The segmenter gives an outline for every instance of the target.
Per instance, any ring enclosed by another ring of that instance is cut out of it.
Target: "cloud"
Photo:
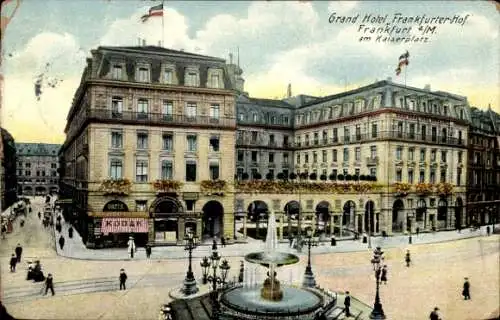
[[[341,14],[345,14],[352,11],[358,6],[358,1],[330,1],[328,5],[328,10],[329,14],[333,13],[334,12]]]

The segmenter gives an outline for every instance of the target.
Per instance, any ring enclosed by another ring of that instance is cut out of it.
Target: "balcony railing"
[[[106,120],[131,121],[142,124],[168,124],[174,126],[194,125],[214,127],[236,127],[236,118],[220,117],[216,118],[208,116],[192,116],[181,114],[168,114],[145,112],[139,112],[125,111],[119,112],[106,109],[90,109],[87,114],[87,118],[97,120]]]
[[[378,165],[379,159],[378,157],[367,157],[366,160],[367,166],[374,166]]]

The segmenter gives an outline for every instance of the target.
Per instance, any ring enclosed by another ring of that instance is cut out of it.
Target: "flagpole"
[[[161,40],[162,47],[165,47],[164,42],[164,0],[162,0],[162,42]]]
[[[404,85],[406,88],[406,81],[407,71],[408,65],[406,65],[405,68]]]

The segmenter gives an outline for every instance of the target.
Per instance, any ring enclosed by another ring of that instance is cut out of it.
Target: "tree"
[[[317,178],[317,174],[314,172],[309,175],[310,180],[316,180]]]
[[[339,174],[338,176],[337,174],[337,180],[342,181],[344,180],[344,175],[343,174]]]
[[[325,174],[323,174],[320,176],[320,180],[325,181],[327,180],[327,175]]]
[[[249,178],[249,174],[245,172],[245,173],[242,174],[242,180],[248,180]]]
[[[294,180],[297,179],[297,174],[293,172],[289,175],[290,180]]]
[[[352,179],[352,175],[348,174],[345,176],[345,180],[347,181],[351,181]]]
[[[307,179],[308,175],[306,172],[303,172],[299,174],[300,179],[304,180]]]
[[[281,172],[277,174],[277,178],[280,180],[285,180],[285,174],[282,172]]]
[[[329,178],[332,182],[333,181],[337,179],[337,175],[333,173],[332,172],[329,176]]]
[[[274,174],[270,172],[269,171],[266,175],[266,179],[269,180],[273,180],[274,178]]]
[[[263,177],[262,176],[260,173],[256,172],[253,177],[253,179],[258,180],[259,180]]]

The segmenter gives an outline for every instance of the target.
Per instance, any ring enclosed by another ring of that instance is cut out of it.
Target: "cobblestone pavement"
[[[187,267],[187,259],[178,259],[186,253],[180,247],[164,251],[173,257],[152,260],[142,258],[123,260],[114,259],[89,261],[77,259],[69,259],[55,254],[53,237],[50,230],[44,230],[36,214],[36,206],[43,205],[35,202],[32,216],[28,216],[24,228],[20,228],[17,221],[13,233],[0,243],[1,297],[8,311],[17,318],[43,319],[157,319],[159,306],[169,301],[169,291],[181,286]],[[442,242],[423,245],[409,245],[401,240],[400,246],[381,245],[384,249],[389,272],[389,284],[381,286],[381,299],[388,319],[428,319],[428,315],[434,306],[440,306],[442,319],[484,319],[498,312],[499,290],[499,236],[482,237],[475,237],[458,241]],[[371,253],[364,244],[352,241],[339,242],[338,248],[351,243],[360,247],[363,251],[331,252],[312,256],[313,270],[320,285],[335,291],[349,290],[353,296],[370,305],[374,302],[375,283],[370,263]],[[54,275],[55,297],[40,295],[42,284],[25,281],[26,259],[40,258],[45,274],[50,272]],[[230,246],[220,249],[222,257],[235,254],[228,258],[231,266],[230,277],[238,275],[240,257],[260,245],[241,246],[240,252]],[[294,266],[280,268],[278,275],[282,282],[299,283],[307,261],[302,256],[300,263]],[[8,259],[18,241],[24,246],[23,261],[14,274],[8,271]],[[464,277],[470,277],[472,301],[464,301],[461,296],[461,289]],[[118,274],[120,268],[125,268],[129,277],[126,291],[118,291]],[[405,267],[403,259],[406,249],[411,249],[413,264],[410,268]],[[201,273],[199,254],[193,260],[193,271],[199,280]],[[248,273],[256,272],[257,281],[263,280],[262,270],[251,266]],[[435,237],[441,241],[445,237],[437,233]],[[312,250],[321,252],[321,246]],[[209,254],[208,247],[202,254]],[[123,251],[116,250],[121,257]],[[378,245],[375,239],[371,245]],[[463,230],[462,234],[471,232]]]

